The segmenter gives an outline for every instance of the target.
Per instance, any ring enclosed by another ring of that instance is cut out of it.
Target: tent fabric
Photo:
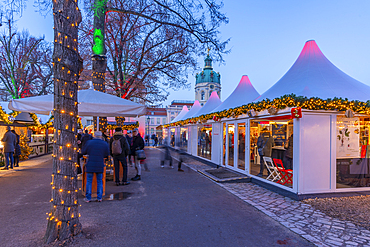
[[[212,110],[219,106],[222,102],[219,98],[219,97],[216,91],[213,91],[211,94],[210,98],[208,100],[201,109],[192,116],[192,117],[196,117],[210,113]]]
[[[97,116],[101,117],[116,116],[132,117],[144,115],[146,114],[146,107],[143,105],[108,94],[90,89],[78,91],[78,116]],[[9,102],[8,109],[25,112],[30,112],[47,115],[54,109],[54,99],[53,95],[46,95],[44,96],[38,96],[20,99],[14,99]]]
[[[368,101],[370,97],[370,87],[360,82],[346,74],[329,61],[323,54],[314,40],[308,40],[305,44],[298,58],[292,66],[281,79],[259,97],[256,101],[259,101],[265,99],[272,99],[280,97],[284,95],[293,93],[298,96],[317,97],[324,99],[338,97],[347,98],[350,100]]]
[[[172,123],[177,122],[175,121],[179,121],[177,120],[180,119],[189,111],[186,105],[184,105],[181,111],[171,122]]]
[[[181,118],[180,118],[176,121],[180,121],[185,120],[190,118],[202,108],[202,107],[199,102],[200,101],[196,100],[193,105],[191,109]]]
[[[51,115],[49,115],[37,114],[37,116],[41,124],[44,124],[50,119]],[[0,102],[0,105],[6,114],[9,114],[13,111],[8,108],[9,102]]]
[[[256,98],[260,96],[259,94],[253,86],[249,79],[247,75],[243,75],[238,85],[235,89],[225,101],[211,112],[217,112],[241,106],[249,103],[256,99]]]

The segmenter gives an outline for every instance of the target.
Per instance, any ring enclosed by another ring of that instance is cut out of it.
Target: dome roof
[[[214,71],[212,67],[212,60],[208,54],[204,61],[205,61],[205,65],[201,73],[198,74],[197,72],[196,77],[196,84],[201,83],[210,83],[208,82],[219,83],[220,85],[220,74]]]

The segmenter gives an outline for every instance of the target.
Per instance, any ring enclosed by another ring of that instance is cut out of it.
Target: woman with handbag
[[[140,159],[145,159],[144,146],[144,141],[142,137],[140,135],[137,128],[133,130],[133,137],[131,143],[131,153],[134,157],[135,168],[137,172],[137,175],[130,179],[134,181],[141,180],[141,170]]]

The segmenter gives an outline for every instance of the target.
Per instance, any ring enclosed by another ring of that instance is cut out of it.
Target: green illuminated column
[[[105,46],[105,37],[104,39],[105,31],[105,22],[106,6],[107,0],[95,0],[94,5],[94,27],[93,40],[92,53],[93,51],[92,60],[92,82],[95,90],[105,92],[105,75],[107,64],[106,58],[105,53],[106,55]],[[99,118],[99,131],[105,131],[107,126],[106,125],[106,118]],[[94,116],[94,124],[96,127],[96,119]]]

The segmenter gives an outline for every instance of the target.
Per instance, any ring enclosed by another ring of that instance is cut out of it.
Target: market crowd
[[[144,151],[144,141],[137,129],[127,131],[125,136],[121,127],[116,127],[112,137],[99,131],[95,131],[93,138],[86,129],[84,134],[80,129],[77,136],[77,142],[81,151],[78,155],[78,173],[82,173],[81,164],[80,160],[84,155],[88,155],[85,171],[87,175],[86,184],[86,196],[84,199],[85,202],[90,202],[91,200],[92,182],[94,174],[96,174],[97,182],[97,201],[102,202],[103,186],[103,175],[105,164],[105,160],[109,159],[109,155],[113,159],[115,174],[115,182],[117,186],[131,184],[127,179],[127,163],[135,165],[137,175],[130,180],[134,181],[141,180],[141,171],[142,169],[140,161],[146,158]],[[122,164],[123,172],[122,182],[120,180],[120,163]]]

